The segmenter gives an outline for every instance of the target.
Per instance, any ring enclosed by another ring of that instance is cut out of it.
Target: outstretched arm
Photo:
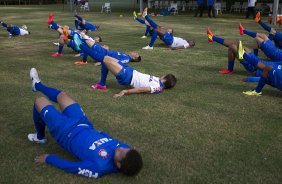
[[[119,93],[114,95],[114,97],[121,97],[125,95],[134,94],[142,93],[151,92],[151,88],[149,87],[142,87],[140,88],[136,88],[123,90]]]
[[[63,159],[60,158],[54,155],[50,155],[46,154],[44,155],[38,156],[35,158],[35,162],[38,163],[47,163],[51,165],[61,169],[67,172],[84,176],[91,178],[96,178],[99,176],[98,172],[94,170],[94,169],[90,167],[93,166],[92,163],[86,161],[82,162],[71,162],[67,160]]]

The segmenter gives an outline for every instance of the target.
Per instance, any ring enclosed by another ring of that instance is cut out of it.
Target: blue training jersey
[[[15,36],[21,35],[20,34],[20,28],[16,26],[12,26],[14,27],[8,27],[7,30],[9,33]]]
[[[94,31],[98,28],[95,26],[96,25],[87,22],[84,23],[86,24],[79,24],[80,29],[82,30],[86,30],[89,31],[87,30]]]
[[[107,134],[103,132],[99,132],[92,126],[84,124],[80,124],[66,135],[70,137],[68,142],[66,142],[66,147],[68,151],[77,157],[81,161],[75,162],[69,161],[58,157],[54,155],[49,155],[46,160],[47,163],[64,170],[68,172],[84,176],[91,178],[97,178],[102,176],[106,174],[118,172],[118,170],[114,162],[114,158],[115,150],[120,147],[129,148],[129,146],[116,140],[112,138]]]

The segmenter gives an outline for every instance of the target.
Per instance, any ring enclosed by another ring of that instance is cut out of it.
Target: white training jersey
[[[170,47],[174,48],[183,46],[184,48],[188,48],[189,47],[189,43],[185,40],[179,37],[174,37],[174,39],[172,45]]]
[[[149,74],[144,74],[139,72],[135,70],[133,72],[131,83],[130,85],[134,88],[149,87],[151,88],[151,93],[157,93],[162,91],[163,89],[160,85],[160,79],[158,77],[147,75]]]
[[[19,28],[20,30],[20,34],[21,36],[28,35],[30,33],[26,30],[21,28]]]

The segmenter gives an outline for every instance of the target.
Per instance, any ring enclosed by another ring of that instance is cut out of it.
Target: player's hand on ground
[[[124,96],[125,95],[125,91],[123,89],[121,92],[114,95],[115,98]]]
[[[42,155],[35,157],[35,161],[38,165],[39,164],[45,163],[46,159],[49,155],[50,154],[46,154]]]

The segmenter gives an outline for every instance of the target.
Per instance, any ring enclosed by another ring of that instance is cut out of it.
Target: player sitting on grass
[[[65,93],[57,89],[46,86],[39,79],[38,74],[35,68],[30,69],[30,76],[32,80],[32,91],[40,91],[52,101],[58,104],[61,112],[56,109],[48,99],[44,97],[38,98],[35,100],[33,110],[33,117],[36,133],[28,134],[28,139],[32,142],[43,144],[47,142],[45,135],[45,126],[47,126],[51,135],[55,140],[63,149],[79,159],[79,161],[74,162],[60,158],[55,155],[48,154],[40,155],[35,158],[35,163],[46,163],[71,173],[81,175],[90,178],[97,178],[107,174],[119,172],[129,176],[138,174],[143,165],[142,158],[138,151],[119,141],[114,139],[104,132],[100,132],[96,130],[88,119],[78,103],[76,102]]]
[[[28,30],[26,25],[23,25],[21,28],[17,26],[12,24],[8,24],[4,22],[0,21],[0,24],[5,28],[6,28],[9,33],[9,37],[16,36],[23,36],[28,35],[31,33]]]
[[[241,41],[239,42],[238,51],[238,58],[241,60],[245,60],[251,64],[258,69],[262,70],[262,74],[259,81],[257,86],[254,90],[243,92],[244,94],[252,96],[259,96],[263,93],[261,91],[265,84],[267,84],[282,91],[282,64],[278,64],[271,66],[264,63],[260,61],[258,57],[251,53],[250,49],[243,47]]]
[[[86,30],[86,34],[89,31],[94,31],[98,29],[99,27],[100,26],[95,26],[95,25],[85,21],[82,17],[78,16],[76,10],[74,14],[75,19],[75,21],[74,19],[76,29],[81,31],[82,30]]]
[[[114,95],[114,97],[120,97],[125,95],[141,93],[159,93],[166,89],[173,88],[176,83],[176,79],[174,75],[170,74],[164,76],[160,78],[146,74],[141,73],[135,70],[131,67],[121,62],[122,61],[109,56],[103,53],[99,50],[95,49],[95,43],[90,49],[87,44],[82,41],[76,33],[74,37],[75,42],[79,45],[82,50],[97,61],[102,63],[102,67],[104,64],[106,68],[115,76],[117,80],[120,85],[130,85],[134,89],[129,89],[123,90],[119,93]],[[105,75],[102,70],[101,79],[107,77],[107,71]]]
[[[214,35],[210,29],[209,27],[207,30],[208,41],[211,42],[213,42],[214,41],[223,45],[228,48],[228,68],[226,68],[222,70],[219,71],[220,74],[228,74],[230,75],[234,73],[234,62],[237,56],[237,42],[233,40],[229,39],[225,39]],[[262,71],[260,70],[256,70],[258,69],[245,60],[241,60],[240,62],[248,72],[254,73],[255,71],[255,76],[257,77],[248,77],[244,80],[247,82],[256,82],[258,81],[260,76],[261,76]],[[261,62],[269,65],[273,65],[282,64],[282,62],[270,62],[262,61],[261,59]]]
[[[145,49],[153,49],[153,47],[154,43],[157,38],[158,35],[160,39],[173,50],[178,49],[182,49],[189,48],[195,46],[195,42],[191,40],[186,40],[179,37],[174,37],[173,34],[173,30],[171,29],[165,30],[154,22],[147,14],[147,8],[145,8],[142,15],[146,20],[147,21],[146,23],[153,28],[151,39],[151,41],[149,45],[145,47],[142,48]]]
[[[146,30],[144,34],[141,38],[147,38],[148,34],[151,36],[152,34],[153,29],[150,28],[152,27],[148,25],[147,26],[145,22],[146,21],[142,19],[137,17],[137,15],[135,11],[134,10],[133,15],[134,20],[138,21],[140,23],[146,25],[146,26]]]

